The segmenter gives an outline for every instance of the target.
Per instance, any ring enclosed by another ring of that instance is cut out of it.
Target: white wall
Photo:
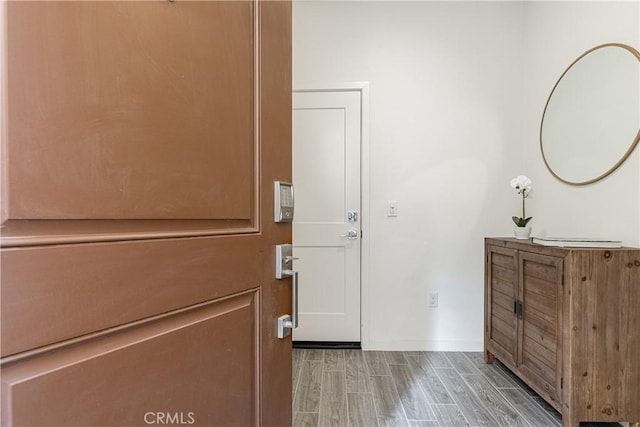
[[[635,177],[635,183],[624,182],[630,193],[617,193],[594,186],[584,189],[562,187],[544,168],[537,144],[537,128],[547,94],[566,65],[559,46],[573,57],[585,50],[575,44],[594,45],[593,40],[573,36],[574,27],[566,26],[562,36],[562,15],[583,5],[569,2],[556,18],[545,15],[553,5],[514,2],[360,2],[303,1],[293,3],[293,88],[323,87],[332,82],[370,81],[370,101],[370,267],[363,341],[371,349],[402,349],[481,350],[483,337],[483,236],[512,236],[511,216],[519,213],[519,198],[508,185],[511,177],[526,173],[534,179],[535,191],[528,203],[528,210],[534,217],[534,230],[570,236],[578,225],[553,211],[572,212],[575,200],[585,193],[589,199],[602,193],[624,211],[632,230],[621,237],[616,226],[603,219],[608,215],[607,204],[589,203],[590,212],[581,219],[584,228],[598,221],[597,234],[637,243],[640,225],[638,180],[640,174],[637,153],[619,174]],[[637,22],[621,11],[598,21],[599,33],[607,34],[607,29],[638,29]],[[387,200],[399,201],[399,217],[389,218],[385,216]],[[439,309],[426,308],[428,292],[439,292]],[[554,38],[545,33],[549,21],[557,24]]]
[[[539,154],[539,134],[540,118],[550,91],[562,72],[581,54],[592,47],[609,42],[625,43],[640,50],[640,2],[537,2],[529,4],[526,14],[527,33],[525,40],[526,58],[524,94],[526,100],[524,112],[523,141],[524,169],[537,185],[529,203],[531,214],[535,216],[535,234],[543,236],[585,236],[623,240],[625,245],[640,246],[640,147],[636,149],[622,166],[610,176],[594,184],[578,187],[565,184],[553,177],[547,170]]]

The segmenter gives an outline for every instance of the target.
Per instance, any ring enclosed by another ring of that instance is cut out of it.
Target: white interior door
[[[295,266],[300,278],[299,301],[299,327],[293,331],[293,341],[360,341],[360,254],[361,220],[360,216],[361,100],[359,91],[306,91],[293,93],[293,178],[296,201],[293,229],[293,250],[296,257]],[[349,212],[357,214],[356,220],[348,221]]]

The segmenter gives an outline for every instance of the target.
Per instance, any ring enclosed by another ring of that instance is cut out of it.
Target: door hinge
[[[560,382],[560,389],[563,389],[563,377],[561,377]]]
[[[561,285],[564,286],[565,282],[565,277],[564,273],[562,273],[561,280]]]

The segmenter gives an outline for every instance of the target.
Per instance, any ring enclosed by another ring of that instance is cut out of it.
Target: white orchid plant
[[[532,181],[526,176],[521,175],[512,179],[510,183],[512,188],[514,188],[522,197],[522,217],[513,216],[512,219],[517,227],[526,227],[532,217],[526,217],[525,210],[525,200],[528,196],[532,188]]]

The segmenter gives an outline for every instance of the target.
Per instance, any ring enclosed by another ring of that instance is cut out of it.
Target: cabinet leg
[[[575,415],[569,412],[566,412],[562,414],[562,423],[563,427],[580,427],[580,422]]]
[[[484,360],[486,364],[493,364],[494,360],[494,358],[493,354],[489,353],[488,351],[484,351]]]

